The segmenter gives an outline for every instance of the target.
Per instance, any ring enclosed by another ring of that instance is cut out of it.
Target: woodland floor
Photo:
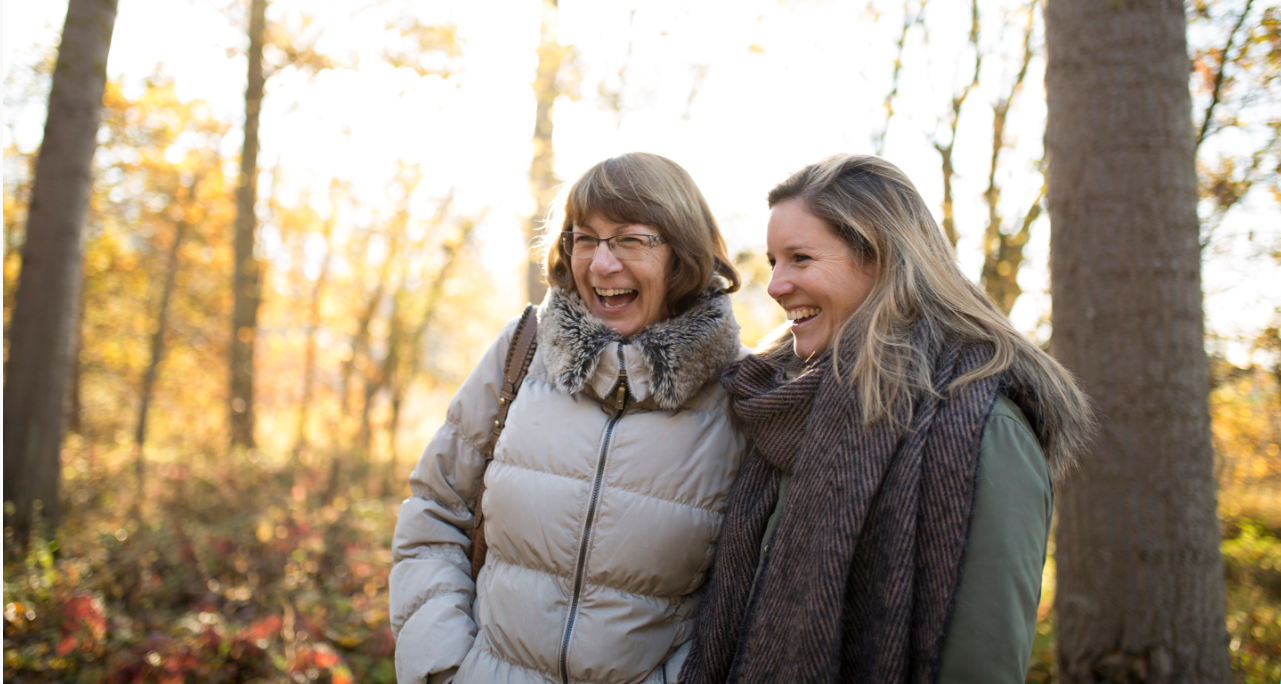
[[[74,454],[64,469],[68,508],[63,532],[55,542],[37,540],[24,554],[6,537],[4,567],[4,680],[14,682],[336,682],[394,682],[393,643],[387,618],[387,578],[391,563],[389,547],[401,492],[382,494],[357,472],[339,480],[363,483],[330,488],[330,468],[268,467],[243,462],[235,467],[211,455],[195,463],[155,466],[148,475],[146,502],[138,515],[131,464],[83,450]],[[1222,525],[1234,682],[1265,684],[1281,678],[1281,492],[1256,492],[1227,496]],[[1052,557],[1028,682],[1053,682]]]

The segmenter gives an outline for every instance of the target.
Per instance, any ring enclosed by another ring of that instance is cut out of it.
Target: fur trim
[[[1053,481],[1059,483],[1075,468],[1079,455],[1087,450],[1098,430],[1098,422],[1090,400],[1076,385],[1067,371],[1056,364],[1045,363],[1048,359],[1028,358],[1018,355],[1007,371],[1002,390],[1023,412],[1041,445]],[[1066,377],[1058,384],[1049,380],[1056,371]]]
[[[539,309],[538,343],[552,382],[565,393],[579,393],[596,373],[602,353],[611,342],[635,345],[641,350],[655,402],[661,409],[677,409],[692,397],[710,380],[717,378],[722,368],[740,356],[739,327],[734,317],[728,296],[714,284],[702,293],[688,310],[678,316],[650,325],[627,341],[593,314],[578,294],[555,287],[551,288]]]
[[[551,287],[539,309],[538,346],[542,353],[551,380],[561,391],[571,394],[580,392],[595,373],[602,353],[609,343],[621,339],[619,334],[590,313],[585,303],[577,293],[568,292],[558,287]]]

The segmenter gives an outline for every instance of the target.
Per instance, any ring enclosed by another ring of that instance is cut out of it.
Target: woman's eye
[[[642,238],[635,236],[620,236],[618,242],[621,246],[628,247],[638,247],[642,245],[644,241]]]
[[[574,234],[573,240],[575,244],[584,244],[595,243],[596,239],[590,236],[582,234]]]
[[[772,270],[776,267],[776,263],[775,259],[771,258],[770,258],[766,260],[771,271]]]
[[[797,263],[805,261],[810,260],[809,256],[802,254],[794,254],[792,260]]]

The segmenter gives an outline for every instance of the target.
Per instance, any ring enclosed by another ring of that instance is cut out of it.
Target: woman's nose
[[[590,268],[593,273],[599,275],[607,275],[621,270],[622,265],[609,247],[607,243],[602,242],[597,245],[596,251],[592,259]]]
[[[777,300],[789,294],[794,290],[794,286],[786,276],[783,268],[777,268],[772,271],[767,288],[767,292],[771,298]]]

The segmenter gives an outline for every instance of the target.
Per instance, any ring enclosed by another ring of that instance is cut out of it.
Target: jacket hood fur
[[[1075,466],[1079,455],[1088,448],[1098,429],[1098,423],[1088,397],[1077,388],[1069,376],[1060,383],[1051,383],[1043,361],[1018,355],[1007,371],[1001,391],[1021,409],[1034,431],[1043,450],[1052,479],[1059,483]],[[1057,372],[1068,373],[1061,368],[1057,368]]]
[[[543,354],[550,378],[560,390],[572,394],[582,391],[596,373],[605,350],[613,342],[639,349],[642,368],[646,380],[655,402],[662,409],[674,410],[681,407],[709,381],[718,378],[722,367],[740,357],[739,327],[733,315],[729,297],[714,283],[698,297],[690,308],[681,314],[648,326],[627,340],[589,311],[587,305],[577,293],[556,287],[551,287],[539,310],[538,345]]]

